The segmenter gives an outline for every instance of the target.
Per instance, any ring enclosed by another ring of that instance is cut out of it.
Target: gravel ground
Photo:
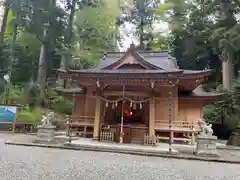
[[[240,165],[202,162],[200,161],[193,161],[159,158],[155,157],[137,156],[122,154],[80,151],[73,151],[32,147],[10,146],[4,145],[5,140],[9,139],[8,135],[4,135],[0,134],[0,145],[2,146],[0,149],[0,180],[76,180],[146,180],[224,180],[240,180]]]

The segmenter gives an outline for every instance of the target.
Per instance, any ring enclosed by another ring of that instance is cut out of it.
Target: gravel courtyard
[[[0,134],[0,179],[3,180],[79,180],[157,180],[234,180],[240,180],[240,165],[227,164],[202,162],[198,161],[191,161],[150,157],[121,154],[108,153],[75,151],[30,147],[12,146],[4,145],[5,140],[9,138],[7,134]]]

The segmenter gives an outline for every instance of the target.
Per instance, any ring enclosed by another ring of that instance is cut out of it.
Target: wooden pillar
[[[150,100],[149,107],[149,136],[151,136],[155,135],[155,101],[156,103],[155,98],[154,98]]]
[[[87,117],[88,115],[88,103],[89,101],[88,94],[86,94],[85,99],[85,103],[84,107],[85,105],[84,110],[84,116]]]
[[[86,137],[87,130],[87,126],[86,125],[88,122],[87,123],[88,119],[88,104],[89,98],[88,97],[88,93],[86,93],[85,99],[85,103],[84,107],[85,105],[84,114],[84,119],[85,123],[84,130],[84,137]]]
[[[95,113],[94,128],[93,138],[98,140],[99,139],[99,135],[100,121],[100,113],[101,103],[101,99],[98,97],[96,97],[96,102]]]
[[[174,108],[173,106],[174,110],[174,113],[173,122],[176,121],[180,120],[179,119],[179,115],[178,100],[178,89],[175,85],[174,89],[174,93],[173,96]]]
[[[72,96],[73,104],[72,115],[74,115],[76,111],[76,93],[74,92]]]
[[[170,135],[169,140],[169,152],[173,151],[172,150],[172,145],[174,136],[174,132],[172,130],[172,122],[173,124],[172,119],[173,121],[172,110],[173,96],[172,87],[172,83],[170,80],[169,85],[170,83],[169,90],[169,101],[168,108],[169,124],[169,130],[170,132],[169,137]]]

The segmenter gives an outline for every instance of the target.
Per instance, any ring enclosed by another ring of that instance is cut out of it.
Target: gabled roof
[[[198,76],[198,75],[202,76],[202,75],[206,76],[210,75],[211,70],[187,70],[179,69],[176,58],[172,57],[168,52],[157,52],[141,51],[137,51],[137,50],[133,44],[132,43],[126,52],[111,52],[105,53],[103,57],[100,60],[98,64],[94,67],[89,69],[79,70],[67,70],[66,73],[68,72],[86,74],[86,73],[101,74],[107,74],[111,73],[112,74],[116,73],[117,74],[122,73],[120,74],[127,73],[147,73],[151,74],[152,73],[174,73],[178,72],[183,74],[184,78],[188,78],[189,76],[194,75]],[[126,60],[129,55],[130,57],[130,55],[135,59],[134,63],[138,62],[137,63],[143,67],[145,67],[142,69],[117,69],[123,65],[128,65]],[[124,64],[124,61],[126,61],[126,64]]]
[[[136,49],[134,45],[135,44],[131,44],[131,45],[123,56],[109,65],[103,68],[104,69],[117,69],[123,65],[126,64],[137,64],[141,65],[145,69],[150,69],[154,70],[159,69],[163,69],[150,63],[147,61],[142,57],[140,55],[136,50]],[[129,58],[130,56],[130,60],[129,62]],[[104,60],[106,59],[101,59]]]
[[[147,65],[153,69],[159,69],[169,71],[167,70],[179,69],[176,59],[173,57],[167,52],[146,52],[148,51],[140,52],[142,51],[137,52],[134,45],[131,45],[126,52],[109,52],[104,55],[101,59],[98,65],[93,68],[92,69],[92,70],[96,70],[107,69],[112,65],[116,63],[122,62],[127,55],[131,54],[135,58],[141,63],[143,63]]]

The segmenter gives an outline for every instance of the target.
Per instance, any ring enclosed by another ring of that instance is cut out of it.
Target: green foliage
[[[5,85],[6,85],[4,80],[1,78],[0,79],[0,103],[3,99],[5,89]]]
[[[11,40],[13,31],[13,23],[12,23],[13,21],[16,17],[13,13],[11,9],[10,9],[8,13],[7,20],[7,25],[5,30],[4,39],[9,40]]]
[[[168,38],[164,36],[162,36],[158,34],[157,36],[156,34],[152,42],[151,43],[151,49],[154,51],[168,51]]]
[[[80,11],[76,13],[75,28],[76,26],[75,33],[75,49],[73,53],[74,59],[73,65],[78,65],[77,61],[81,63],[78,64],[82,64],[82,68],[87,68],[85,67],[89,65],[83,62],[88,62],[90,65],[95,63],[100,58],[100,54],[108,50],[114,50],[118,44],[113,40],[118,31],[115,26],[115,18],[114,13],[108,5],[104,1],[96,7],[86,7]]]
[[[201,70],[206,68],[211,69],[215,69],[214,74],[215,75],[214,80],[221,81],[221,63],[219,54],[215,51],[215,47],[213,41],[211,37],[213,33],[216,28],[216,23],[213,19],[208,17],[212,16],[213,17],[218,16],[216,8],[216,4],[214,5],[209,1],[194,1],[168,0],[163,4],[159,6],[161,7],[156,13],[161,20],[168,22],[170,30],[170,34],[168,40],[169,47],[174,57],[175,56],[178,61],[180,68],[184,69]]]
[[[37,105],[39,105],[42,100],[43,94],[43,93],[39,85],[35,83],[31,82],[29,83],[27,83],[24,88],[23,93],[23,99],[26,105],[27,104],[28,104],[30,108],[34,109]]]
[[[28,82],[32,79],[36,79],[37,69],[40,50],[40,43],[36,36],[26,32],[20,32],[17,38],[17,40],[15,48],[15,54],[16,60],[14,64],[13,65],[12,78],[12,82],[15,83],[23,83]]]
[[[44,97],[43,99],[44,103],[43,103],[45,108],[51,109],[55,111],[54,112],[61,114],[71,114],[74,106],[73,102],[69,100],[65,99],[57,94],[54,90],[50,88],[46,88],[44,92]]]
[[[72,101],[68,100],[65,99],[61,97],[62,98],[57,99],[52,106],[54,111],[60,114],[72,114],[73,109],[74,105]]]
[[[29,124],[33,123],[36,124],[34,123],[39,123],[41,120],[42,116],[41,109],[38,108],[32,109],[28,107],[24,107],[26,108],[23,108],[17,111],[16,116],[16,121],[19,122],[28,124],[29,122]]]
[[[235,79],[234,82],[233,87],[233,91],[231,92],[227,92],[221,91],[225,93],[225,95],[222,99],[222,100],[218,102],[213,105],[209,105],[204,108],[204,118],[207,122],[212,123],[226,124],[226,128],[227,128],[233,131],[240,125],[240,79]]]
[[[221,117],[218,117],[222,115],[220,114],[218,114],[217,111],[217,107],[214,105],[208,105],[204,107],[204,118],[206,121],[212,123],[210,122],[214,123],[212,122],[216,123],[216,121],[221,123]]]
[[[9,62],[10,52],[9,44],[7,43],[3,43],[5,44],[0,44],[0,76],[1,78],[7,73],[8,69]]]
[[[172,9],[175,5],[176,4],[174,4],[170,2],[171,3],[167,2],[165,3],[160,5],[160,8],[158,10],[154,11],[154,14],[158,15],[162,17],[167,11]]]
[[[134,34],[138,39],[140,43],[139,49],[140,47],[143,51],[145,49],[150,50],[151,48],[151,43],[153,40],[153,36],[152,32],[153,28],[153,24],[157,22],[155,21],[158,20],[158,16],[166,9],[168,9],[167,4],[159,7],[161,8],[157,11],[154,10],[158,7],[160,6],[161,0],[131,0],[124,3],[123,4],[122,13],[123,15],[118,18],[118,23],[116,23],[120,26],[125,24],[125,22],[131,23],[131,24],[135,25],[136,29],[134,32]]]
[[[23,95],[21,91],[22,90],[21,86],[11,86],[9,89],[9,93],[8,102],[11,104],[20,104],[22,100],[22,95]]]
[[[38,85],[34,83],[28,83],[24,86],[19,86],[15,85],[10,87],[9,92],[9,97],[8,102],[11,104],[21,104],[26,106],[28,108],[22,108],[24,109],[20,112],[24,114],[22,115],[30,116],[31,114],[37,112],[34,110],[40,111],[39,109],[40,107],[54,110],[56,113],[65,114],[71,114],[74,106],[72,101],[64,99],[63,97],[58,94],[51,88],[47,88],[43,91],[41,91]],[[2,89],[3,93],[4,89]]]

